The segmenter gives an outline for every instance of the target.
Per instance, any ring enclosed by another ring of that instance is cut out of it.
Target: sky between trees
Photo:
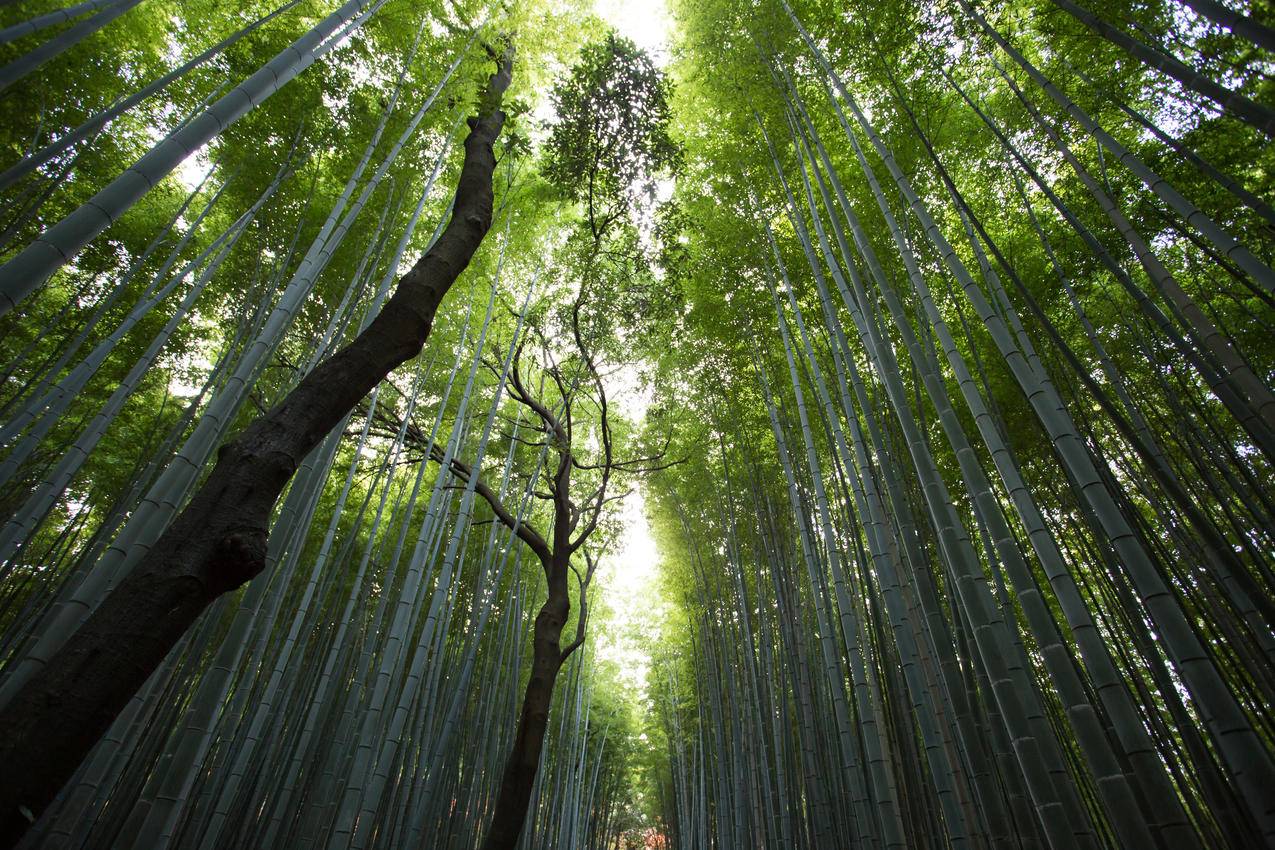
[[[0,706],[0,756],[23,767],[0,779],[0,834],[6,846],[107,847],[988,847],[1275,847],[1275,501],[1275,148],[1275,19],[1266,0],[816,2],[812,0],[413,2],[402,0],[21,1],[0,6]]]

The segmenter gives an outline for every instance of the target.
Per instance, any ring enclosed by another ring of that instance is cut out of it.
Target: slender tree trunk
[[[257,575],[264,568],[269,517],[279,495],[303,459],[358,402],[394,368],[417,354],[428,337],[438,306],[491,227],[493,200],[494,142],[503,127],[502,99],[512,73],[512,49],[490,78],[470,128],[451,221],[431,250],[401,279],[396,292],[369,327],[348,346],[310,372],[284,400],[224,447],[209,478],[147,556],[0,714],[0,761],[6,766],[0,784],[0,846],[11,847],[26,829],[32,816],[42,812],[119,711],[211,601]]]
[[[81,15],[115,4],[118,0],[87,0],[78,4],[38,16],[0,30],[0,44],[5,44],[34,33],[40,30],[69,21]]]
[[[84,140],[93,137],[112,121],[167,86],[193,69],[201,66],[265,24],[297,5],[301,0],[289,0],[282,5],[228,36],[213,46],[148,84],[131,95],[101,110],[61,137],[32,152],[0,174],[0,191],[6,190],[20,179]],[[0,32],[0,43],[5,43],[4,30]],[[90,0],[98,5],[102,5],[101,0]],[[51,13],[49,18],[62,13]]]
[[[1185,88],[1195,92],[1214,102],[1218,107],[1268,135],[1275,135],[1275,114],[1265,106],[1219,84],[1173,57],[1152,48],[1117,28],[1089,10],[1069,0],[1053,0],[1056,5],[1141,61],[1178,81]],[[1215,7],[1220,4],[1201,4]],[[1262,28],[1268,35],[1269,30]]]
[[[1230,9],[1222,3],[1211,0],[1184,0],[1185,4],[1195,11],[1222,26],[1229,28],[1236,34],[1250,39],[1254,43],[1269,51],[1275,51],[1275,31],[1255,17]]]
[[[114,5],[109,7],[90,18],[80,22],[65,30],[29,52],[0,68],[0,90],[6,89],[25,76],[68,50],[141,2],[141,0],[121,0]]]
[[[560,640],[569,613],[568,566],[565,556],[556,551],[551,564],[547,565],[548,595],[534,622],[532,669],[525,692],[514,743],[503,772],[493,818],[481,850],[513,850],[516,846],[527,815],[541,758],[555,683],[563,661]],[[556,536],[555,549],[565,547],[566,535]]]
[[[5,314],[35,290],[189,156],[291,80],[365,21],[378,6],[370,0],[350,0],[197,116],[169,134],[88,201],[50,227],[0,267],[0,315]]]

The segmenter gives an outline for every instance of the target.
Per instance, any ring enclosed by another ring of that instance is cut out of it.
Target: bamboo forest
[[[1275,849],[1275,1],[1239,0],[0,0],[0,850],[1144,850]]]

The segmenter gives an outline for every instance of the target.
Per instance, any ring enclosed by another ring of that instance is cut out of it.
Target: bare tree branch
[[[519,519],[505,506],[501,500],[484,482],[476,478],[473,483],[474,491],[488,503],[496,517],[528,545],[544,564],[552,560],[552,550],[541,534],[527,522]],[[447,470],[463,482],[468,483],[475,474],[469,466],[452,457]],[[431,448],[430,459],[442,465],[446,455],[441,447],[435,446]]]
[[[560,657],[563,663],[584,643],[588,618],[588,591],[598,563],[591,553],[586,550],[584,553],[587,567],[585,576],[581,577],[579,571],[572,565],[572,570],[576,575],[579,587],[580,610],[578,615],[575,638],[562,651]]]

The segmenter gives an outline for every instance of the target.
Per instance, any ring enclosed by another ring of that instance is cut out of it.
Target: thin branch
[[[588,589],[599,562],[585,549],[585,556],[587,567],[585,577],[581,577],[579,571],[571,564],[571,569],[576,575],[579,587],[580,610],[578,614],[575,638],[561,652],[560,661],[565,662],[584,642],[588,617]]]
[[[476,478],[473,482],[474,491],[488,503],[496,517],[530,547],[543,564],[547,565],[552,559],[551,549],[539,532],[527,522],[520,520],[510,512],[497,495],[482,481]],[[475,474],[469,466],[452,457],[448,468],[449,472],[467,485]],[[443,450],[436,445],[431,450],[429,459],[442,465],[445,458]]]

